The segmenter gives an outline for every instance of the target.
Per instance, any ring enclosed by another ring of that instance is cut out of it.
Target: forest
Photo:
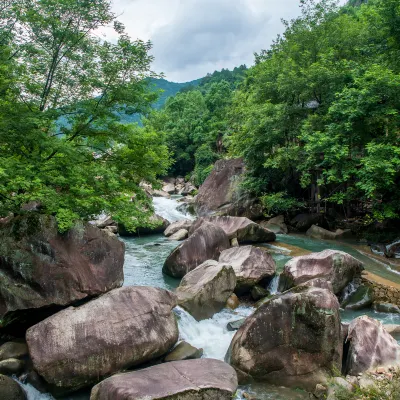
[[[399,145],[400,71],[400,3],[396,0],[351,1],[341,8],[334,0],[301,1],[302,14],[299,18],[284,22],[285,30],[269,48],[256,53],[254,65],[249,68],[243,66],[210,74],[168,98],[163,107],[152,107],[158,94],[151,86],[152,79],[161,78],[151,70],[151,43],[131,39],[113,14],[107,1],[48,0],[40,2],[26,0],[3,3],[1,10],[0,67],[0,214],[19,213],[22,205],[34,200],[40,202],[43,211],[56,216],[61,230],[68,229],[76,219],[88,219],[104,211],[119,221],[129,219],[143,225],[151,215],[151,204],[139,185],[142,180],[157,185],[157,178],[168,175],[191,177],[196,185],[201,185],[211,171],[215,161],[222,158],[244,157],[248,174],[242,188],[260,199],[268,216],[305,208],[313,210],[334,209],[346,217],[361,216],[367,222],[398,218],[400,210],[400,149]],[[119,38],[115,43],[100,39],[94,32],[111,24]],[[121,122],[121,113],[126,115],[143,114],[142,125]]]

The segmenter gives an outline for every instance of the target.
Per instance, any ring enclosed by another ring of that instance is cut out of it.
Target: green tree
[[[119,124],[118,111],[128,106],[136,112],[146,112],[156,95],[148,90],[148,77],[155,76],[150,69],[152,58],[148,53],[151,47],[149,42],[131,41],[110,9],[110,2],[105,0],[22,0],[10,3],[2,12],[0,84],[3,88],[1,92],[0,151],[0,215],[20,212],[22,204],[32,200],[40,201],[44,212],[56,215],[61,230],[68,229],[77,218],[89,219],[103,211],[111,214],[118,220],[129,220],[129,228],[133,229],[146,221],[152,211],[149,200],[138,185],[144,179],[154,183],[158,174],[163,174],[169,165],[168,151],[161,135],[148,128]],[[112,25],[118,39],[112,43],[99,38],[98,31]]]

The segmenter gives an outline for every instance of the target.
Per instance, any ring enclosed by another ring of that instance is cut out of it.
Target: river
[[[162,265],[169,254],[179,243],[170,240],[160,234],[140,237],[124,238],[126,248],[124,270],[125,279],[124,285],[129,286],[134,285],[151,286],[174,290],[179,284],[179,280],[171,278],[162,274]],[[242,306],[234,311],[226,309],[217,314],[211,319],[198,322],[189,314],[178,306],[175,310],[178,320],[180,339],[185,340],[197,348],[203,348],[205,357],[223,360],[235,332],[229,332],[226,327],[228,322],[237,320],[251,314],[254,308]],[[278,235],[277,240],[273,245],[268,245],[277,264],[278,272],[282,269],[285,263],[292,257],[290,249],[303,249],[309,251],[321,251],[327,248],[332,248],[348,252],[363,262],[367,270],[385,278],[400,283],[400,274],[393,270],[389,266],[371,259],[357,250],[349,244],[318,241],[302,236]],[[236,400],[244,399],[243,392],[253,393],[260,400],[301,400],[309,398],[307,393],[289,389],[276,387],[269,385],[258,384],[239,388]],[[192,217],[177,210],[179,204],[178,199],[154,198],[154,206],[157,213],[171,222]],[[342,311],[342,321],[348,322],[358,316],[367,314],[388,324],[400,324],[400,315],[377,313],[371,310],[364,311]],[[23,385],[28,395],[28,400],[54,400],[51,395],[38,393],[31,385]],[[70,400],[89,400],[89,392],[64,398]],[[277,279],[270,283],[270,289],[273,293],[277,288]]]

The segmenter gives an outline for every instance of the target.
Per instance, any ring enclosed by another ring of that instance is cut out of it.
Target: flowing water
[[[163,263],[169,254],[179,243],[158,234],[140,237],[123,238],[126,247],[124,271],[125,279],[124,285],[130,286],[135,285],[152,286],[172,290],[179,286],[179,280],[165,276],[162,272]],[[228,323],[248,316],[255,310],[251,307],[242,306],[233,311],[225,309],[210,319],[198,322],[186,311],[177,306],[174,311],[177,316],[180,335],[180,339],[184,340],[196,347],[203,349],[205,357],[223,360],[235,333],[227,330]],[[298,248],[315,252],[330,248],[346,251],[362,261],[366,265],[366,269],[376,274],[400,283],[400,275],[394,271],[388,266],[371,259],[361,253],[349,245],[335,242],[319,241],[301,236],[283,235],[278,235],[277,241],[268,247],[277,265],[277,270],[281,271],[285,263],[292,257],[290,248]],[[243,394],[246,392],[254,394],[258,400],[299,400],[308,399],[308,395],[304,392],[262,384],[254,384],[250,386],[240,387],[236,396],[236,400],[244,399]],[[154,199],[154,206],[157,214],[172,222],[184,219],[192,219],[192,217],[177,210],[179,197],[168,199],[159,197]],[[357,316],[366,314],[387,324],[400,324],[400,315],[377,313],[369,309],[368,311],[342,311],[342,322],[349,322]],[[38,393],[31,385],[23,385],[28,395],[28,400],[54,400],[50,395]],[[269,289],[271,293],[277,293],[279,281],[277,277],[270,282]],[[89,393],[66,398],[70,400],[89,400]]]

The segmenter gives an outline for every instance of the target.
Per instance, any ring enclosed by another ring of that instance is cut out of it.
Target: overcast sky
[[[151,40],[153,44],[152,54],[156,57],[152,68],[157,72],[164,72],[168,81],[185,82],[205,76],[209,72],[226,68],[231,69],[242,64],[251,65],[254,58],[253,53],[269,47],[278,34],[283,32],[281,18],[290,19],[300,15],[299,0],[113,0],[114,12],[119,15],[118,19],[125,24],[127,31],[133,39]]]

